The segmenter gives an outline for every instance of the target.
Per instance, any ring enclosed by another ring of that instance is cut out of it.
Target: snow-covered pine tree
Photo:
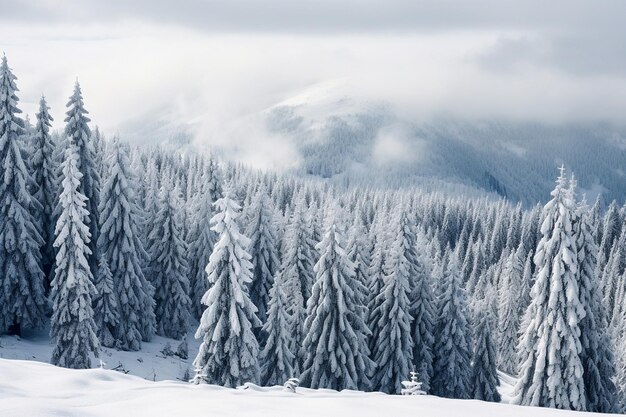
[[[252,282],[252,270],[251,257],[247,250],[249,246],[249,239],[240,233],[237,222],[241,208],[233,198],[232,185],[225,188],[224,196],[215,202],[216,213],[211,220],[214,230],[219,236],[209,260],[206,270],[210,287],[203,297],[202,302],[207,307],[203,314],[195,338],[203,340],[193,365],[204,382],[232,387],[248,382],[257,382],[259,378],[259,366],[258,362],[259,346],[252,329],[261,325],[256,315],[256,308],[248,296],[246,287]]]
[[[253,281],[249,288],[250,298],[258,309],[257,317],[264,323],[267,318],[267,307],[269,300],[269,292],[273,283],[273,278],[280,266],[278,255],[278,242],[270,202],[264,187],[260,187],[250,206],[251,217],[246,229],[246,234],[250,239],[250,246],[247,251],[252,255],[253,273]]]
[[[289,302],[284,275],[278,273],[270,290],[270,299],[267,320],[263,326],[265,344],[260,354],[261,370],[261,383],[265,386],[279,385],[294,375],[293,366],[296,358],[291,349],[295,346],[292,339],[293,335],[292,331],[293,327],[292,318],[289,313]]]
[[[375,299],[377,304],[373,315],[378,318],[373,329],[373,346],[372,357],[376,365],[376,371],[373,381],[374,389],[388,393],[398,393],[402,382],[413,366],[413,342],[411,332],[411,304],[409,298],[412,290],[410,280],[415,276],[417,260],[415,250],[415,240],[406,211],[402,208],[398,208],[394,214],[395,234],[384,265],[383,283],[380,292]]]
[[[192,310],[192,315],[199,320],[204,309],[201,303],[201,299],[208,289],[208,282],[205,269],[217,238],[215,232],[211,229],[210,220],[213,215],[213,204],[212,195],[208,190],[204,190],[194,201],[194,210],[191,217],[192,219],[188,235],[189,245],[189,268],[190,294]]]
[[[530,303],[530,293],[534,282],[533,277],[533,264],[534,250],[531,249],[529,253],[526,256],[526,260],[524,266],[521,285],[519,293],[520,297],[518,313],[520,317],[520,323],[525,314]],[[518,339],[519,342],[519,336]],[[518,357],[519,360],[519,354]]]
[[[187,331],[191,302],[188,295],[189,290],[187,254],[187,245],[183,238],[183,221],[181,217],[181,210],[178,200],[177,189],[171,190],[165,183],[158,200],[158,210],[153,221],[153,226],[148,238],[148,253],[150,257],[149,268],[151,281],[154,287],[155,313],[158,334],[179,340]]]
[[[354,278],[354,266],[344,249],[344,238],[342,229],[338,224],[336,209],[327,215],[327,226],[323,239],[316,247],[321,256],[314,267],[316,279],[312,289],[312,294],[307,303],[307,314],[303,347],[305,358],[301,380],[302,385],[312,388],[345,389],[357,389],[361,387],[369,386],[369,352],[361,343],[362,334],[370,335],[363,317],[359,315],[358,301],[361,284]]]
[[[377,328],[379,320],[376,309],[377,305],[376,298],[380,294],[383,283],[384,266],[388,244],[387,237],[387,228],[383,227],[382,222],[383,215],[380,208],[376,213],[369,235],[372,242],[372,253],[369,270],[369,278],[370,280],[367,291],[368,296],[367,305],[368,314],[367,317],[368,328],[370,329],[369,346],[370,352],[374,351],[375,345],[374,336],[377,332]]]
[[[294,374],[299,374],[304,359],[301,351],[304,331],[304,324],[306,317],[306,302],[311,293],[314,277],[314,262],[315,245],[305,217],[305,202],[302,197],[296,200],[294,209],[290,217],[283,240],[282,261],[280,274],[285,283],[286,291],[289,302],[288,312],[292,319],[292,342],[291,351],[297,356],[294,365]]]
[[[412,289],[410,297],[412,318],[411,327],[411,334],[413,341],[413,364],[419,375],[422,383],[421,388],[426,392],[430,392],[430,380],[433,374],[432,364],[433,360],[433,353],[434,335],[436,320],[435,300],[432,287],[431,266],[427,250],[426,238],[423,234],[419,234],[416,239],[416,248],[417,262],[415,274],[412,278]]]
[[[46,291],[49,290],[53,267],[55,262],[55,252],[53,247],[55,226],[53,214],[57,190],[56,185],[56,162],[54,158],[54,145],[49,130],[53,119],[49,113],[50,109],[43,95],[40,100],[37,121],[30,160],[30,166],[33,171],[34,197],[38,202],[39,209],[36,216],[43,243],[41,247],[42,265],[45,279],[44,284]]]
[[[142,340],[150,340],[156,329],[153,294],[154,289],[144,276],[141,268],[143,260],[147,257],[139,233],[140,214],[136,203],[133,177],[129,169],[129,163],[126,147],[118,143],[114,143],[107,160],[109,173],[103,185],[100,204],[101,221],[100,228],[101,233],[98,243],[98,248],[106,259],[112,275],[119,308],[119,323],[116,329],[116,345],[122,350],[140,350]]]
[[[450,256],[445,264],[445,271],[439,289],[437,304],[437,322],[435,332],[435,341],[433,351],[433,377],[431,381],[431,392],[435,395],[450,398],[466,399],[471,398],[471,358],[472,354],[470,332],[468,325],[468,308],[465,292],[462,286],[460,273],[454,260]]]
[[[492,326],[490,320],[489,313],[486,308],[480,314],[477,328],[475,331],[475,349],[473,357],[472,366],[471,386],[472,390],[472,398],[483,401],[500,402],[501,398],[497,389],[499,382],[496,366],[496,352],[492,337]]]
[[[95,321],[97,334],[101,345],[107,347],[115,347],[115,338],[116,328],[119,322],[119,306],[118,297],[115,291],[113,279],[108,263],[105,257],[100,254],[98,256],[98,269],[94,277],[94,281],[96,292],[93,298],[94,321]]]
[[[69,368],[86,369],[91,367],[90,354],[98,355],[99,343],[96,334],[96,326],[93,318],[92,297],[96,292],[87,260],[90,250],[88,246],[90,237],[88,228],[85,223],[88,213],[85,207],[87,198],[79,192],[82,175],[79,170],[77,150],[73,144],[67,151],[63,169],[64,176],[60,198],[61,213],[55,229],[56,238],[54,244],[57,251],[54,278],[52,282],[51,293],[53,312],[51,319],[51,336],[55,341],[51,362],[55,365]]]
[[[6,56],[3,56],[0,66],[0,165],[2,169],[2,178],[0,184],[0,289],[0,333],[7,332],[20,334],[22,328],[40,327],[43,321],[45,305],[43,272],[41,268],[41,257],[40,248],[43,242],[31,209],[34,201],[27,188],[30,178],[22,153],[21,136],[23,132],[23,121],[19,118],[16,78],[8,66]]]
[[[76,146],[78,155],[78,168],[83,175],[79,191],[87,197],[86,206],[88,217],[86,221],[90,231],[91,239],[89,246],[91,253],[88,257],[91,272],[97,271],[96,247],[99,237],[100,222],[99,224],[100,180],[98,166],[92,141],[92,136],[88,124],[91,120],[86,116],[89,112],[85,109],[80,84],[76,80],[73,93],[66,106],[68,109],[65,120],[66,124],[65,133],[70,143]]]
[[[523,268],[524,268],[522,256],[524,249],[521,244],[514,252],[511,252],[506,261],[503,272],[501,276],[501,284],[498,289],[498,365],[501,370],[511,375],[515,375],[518,369],[519,363],[519,359],[517,355],[518,336],[520,315],[520,306],[519,304],[522,299],[520,292],[523,286]]]
[[[364,293],[360,294],[361,298],[360,302],[364,307],[364,318],[368,312],[365,306],[368,300],[367,287],[370,281],[369,276],[369,265],[370,261],[369,246],[367,239],[368,234],[362,219],[361,213],[356,212],[355,220],[350,231],[346,250],[350,259],[355,264],[355,278],[363,285]]]
[[[617,403],[617,390],[613,380],[616,373],[615,363],[612,347],[607,328],[606,311],[601,299],[600,289],[595,271],[596,267],[596,256],[598,249],[592,230],[588,209],[584,200],[577,208],[574,217],[574,236],[576,243],[578,262],[578,279],[580,291],[580,300],[583,304],[586,313],[580,322],[580,342],[582,349],[581,356],[586,402],[586,410],[601,413],[613,413],[618,412]],[[570,183],[570,191],[575,200],[575,181],[573,177]]]
[[[583,367],[580,356],[582,350],[580,340],[580,323],[585,314],[585,309],[580,297],[577,251],[572,222],[575,210],[563,168],[562,167],[555,188],[551,194],[553,198],[544,207],[544,219],[541,228],[542,237],[538,245],[534,258],[536,269],[536,279],[531,292],[531,303],[528,308],[524,322],[527,326],[520,340],[521,358],[521,373],[515,390],[516,402],[523,405],[528,405],[577,410],[585,410],[586,404],[583,376]]]

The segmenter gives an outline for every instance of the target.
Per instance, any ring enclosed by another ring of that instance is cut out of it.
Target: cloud
[[[403,119],[423,122],[443,114],[467,118],[513,118],[555,122],[597,120],[626,123],[626,40],[625,12],[620,0],[608,0],[596,8],[583,1],[513,1],[491,0],[464,1],[360,0],[265,0],[204,1],[180,0],[175,6],[163,0],[111,1],[0,0],[0,49],[4,50],[19,80],[21,107],[33,117],[41,93],[48,97],[57,128],[62,127],[64,106],[78,75],[92,119],[109,135],[117,134],[149,141],[154,136],[181,129],[194,135],[195,144],[218,147],[244,161],[261,167],[297,163],[297,154],[287,139],[268,132],[262,117],[265,110],[327,80],[341,80],[340,94],[358,103],[381,103]]]

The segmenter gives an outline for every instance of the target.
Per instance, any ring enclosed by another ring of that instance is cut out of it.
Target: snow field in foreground
[[[247,416],[259,416],[278,417],[284,416],[365,417],[412,415],[424,417],[525,416],[583,416],[591,413],[575,413],[556,410],[489,403],[472,400],[451,400],[430,396],[403,396],[351,391],[313,390],[299,388],[296,394],[283,391],[282,387],[263,388],[248,384],[247,389],[231,389],[208,385],[194,385],[176,381],[151,382],[138,377],[104,369],[70,370],[38,362],[0,359],[0,415],[4,417],[41,416],[193,416],[197,415],[234,417]]]

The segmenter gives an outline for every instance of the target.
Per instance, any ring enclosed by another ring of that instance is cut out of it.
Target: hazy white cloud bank
[[[5,51],[17,75],[23,109],[32,115],[40,94],[47,94],[58,126],[62,125],[64,106],[76,76],[80,79],[92,118],[109,134],[119,133],[136,139],[159,130],[167,132],[187,124],[199,144],[217,146],[244,161],[261,167],[297,163],[297,156],[285,139],[265,131],[262,111],[327,80],[341,80],[341,93],[359,102],[385,102],[401,116],[417,121],[444,113],[466,118],[515,118],[551,121],[607,120],[623,124],[626,105],[626,8],[620,1],[606,1],[598,8],[587,2],[439,1],[327,1],[182,1],[175,4],[163,1],[45,1],[0,2],[0,49]]]

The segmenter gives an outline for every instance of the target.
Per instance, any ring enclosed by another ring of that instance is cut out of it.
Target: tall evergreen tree
[[[288,312],[291,317],[292,331],[292,343],[291,350],[296,356],[294,364],[294,373],[299,375],[303,361],[302,344],[304,337],[304,324],[306,317],[306,302],[311,293],[314,277],[314,262],[315,245],[306,221],[304,207],[305,203],[303,199],[298,199],[289,220],[284,237],[280,275],[284,282],[289,303]]]
[[[98,245],[110,268],[118,300],[119,314],[119,322],[115,332],[116,344],[122,350],[140,350],[142,340],[150,340],[156,329],[153,294],[154,289],[144,276],[141,267],[143,261],[147,256],[139,234],[139,210],[136,203],[133,177],[129,169],[129,164],[126,147],[116,142],[108,158],[109,174],[103,186],[100,204],[101,222],[100,228],[101,232]]]
[[[155,314],[158,334],[175,339],[179,339],[187,333],[187,329],[191,302],[188,295],[189,290],[187,254],[187,245],[183,238],[183,223],[176,189],[172,191],[168,188],[163,188],[158,203],[159,208],[153,221],[153,227],[149,235],[148,251],[150,258],[149,268],[151,280],[154,288]]]
[[[58,366],[80,369],[91,368],[90,354],[94,353],[97,357],[99,347],[95,323],[93,319],[92,297],[96,292],[87,260],[90,250],[88,246],[90,236],[85,220],[88,214],[85,207],[87,198],[79,191],[82,175],[78,168],[78,155],[74,145],[67,150],[63,170],[64,176],[60,198],[62,210],[55,229],[56,237],[54,244],[57,249],[55,276],[52,282],[51,296],[53,303],[53,312],[51,320],[51,335],[55,342],[51,363]]]
[[[312,290],[312,294],[307,304],[307,318],[305,324],[305,338],[303,344],[305,358],[301,380],[303,385],[311,388],[348,389],[356,389],[369,385],[368,367],[369,363],[369,353],[360,342],[363,334],[369,335],[369,331],[363,319],[358,313],[358,303],[360,284],[354,277],[354,266],[345,252],[343,232],[337,224],[336,213],[330,213],[325,234],[322,240],[316,247],[321,256],[315,266],[316,280]]]
[[[45,278],[45,289],[49,290],[53,267],[55,262],[55,252],[53,247],[55,226],[53,215],[57,190],[56,185],[56,162],[54,158],[54,145],[49,130],[53,119],[49,113],[49,108],[43,95],[40,101],[30,163],[33,173],[34,192],[33,196],[38,202],[38,212],[35,216],[37,220],[43,243],[41,247],[42,267]]]
[[[19,334],[24,327],[40,327],[43,321],[45,305],[43,272],[41,266],[41,257],[40,248],[43,242],[31,210],[35,203],[27,188],[30,178],[23,156],[21,138],[23,131],[23,121],[19,118],[16,78],[8,67],[6,56],[3,56],[0,66],[0,165],[2,169],[2,178],[0,184],[0,289],[0,333],[9,332]]]
[[[259,366],[258,362],[259,346],[252,329],[261,325],[256,315],[256,308],[248,296],[246,286],[252,282],[252,270],[251,257],[247,250],[249,246],[249,239],[240,233],[237,222],[241,208],[233,199],[233,189],[227,186],[223,197],[215,202],[216,213],[212,219],[213,229],[219,236],[206,269],[210,286],[201,302],[207,306],[194,337],[204,339],[194,362],[198,377],[209,383],[233,387],[249,381],[257,382],[259,378]]]
[[[519,404],[577,410],[584,410],[586,406],[583,376],[583,365],[581,361],[580,324],[585,312],[584,306],[580,298],[580,290],[577,277],[578,271],[577,249],[572,224],[575,208],[571,196],[567,188],[567,181],[562,167],[561,173],[557,180],[555,189],[551,194],[553,198],[544,208],[544,220],[541,228],[542,238],[538,245],[534,260],[537,270],[536,279],[531,292],[531,303],[524,319],[527,326],[521,339],[521,375],[516,387],[516,400]]]
[[[94,277],[94,281],[96,293],[93,297],[94,320],[96,325],[97,333],[101,345],[107,347],[114,347],[116,342],[115,336],[117,327],[119,323],[119,311],[120,307],[114,284],[112,275],[106,258],[100,254],[99,256],[98,269]]]
[[[499,382],[496,366],[496,352],[492,337],[492,331],[489,316],[487,311],[483,311],[480,316],[478,323],[478,327],[475,332],[475,349],[472,362],[472,374],[471,378],[472,394],[472,398],[483,401],[500,402],[501,397],[497,389]]]
[[[456,264],[452,259],[445,263],[445,272],[439,290],[437,304],[437,322],[435,334],[435,342],[433,352],[433,377],[431,381],[431,392],[435,395],[451,398],[466,399],[471,398],[471,348],[470,331],[468,327],[468,310],[465,292],[462,287],[460,273]]]
[[[578,277],[580,292],[580,300],[583,304],[586,313],[580,322],[580,343],[582,348],[581,355],[586,403],[586,411],[605,413],[617,412],[617,390],[613,381],[616,372],[615,363],[607,328],[605,308],[601,301],[600,290],[595,272],[597,248],[586,204],[583,202],[577,209],[574,218],[574,237],[576,241],[576,246],[578,262]],[[574,195],[575,183],[572,177],[571,186],[571,191]]]
[[[188,236],[189,246],[189,268],[190,294],[192,310],[192,315],[199,320],[204,309],[201,303],[201,299],[208,289],[208,282],[205,269],[217,238],[215,232],[211,229],[210,220],[213,215],[213,204],[212,195],[207,189],[197,196],[199,197],[194,202],[194,210]]]
[[[519,359],[517,355],[518,333],[520,326],[520,310],[521,292],[523,285],[523,268],[524,268],[522,256],[524,246],[520,245],[514,252],[511,252],[506,261],[501,279],[501,283],[498,296],[499,300],[498,329],[498,364],[501,370],[513,376],[517,372],[519,364]]]
[[[92,141],[92,135],[88,124],[91,120],[86,116],[89,112],[85,109],[80,84],[76,80],[73,93],[66,106],[68,109],[65,120],[66,124],[65,132],[70,144],[76,146],[78,157],[78,168],[83,175],[79,191],[87,197],[86,204],[88,215],[86,222],[89,228],[91,239],[89,246],[91,253],[88,257],[91,272],[97,271],[96,247],[99,237],[99,230],[100,178],[95,150]]]
[[[412,321],[411,328],[411,334],[413,341],[413,365],[419,374],[422,385],[422,390],[430,392],[430,383],[433,373],[433,355],[434,335],[436,320],[435,300],[432,287],[431,268],[427,251],[427,246],[424,235],[420,235],[417,239],[417,269],[412,281],[412,291],[410,296]]]
[[[414,276],[416,269],[415,243],[411,228],[406,213],[403,209],[399,209],[395,215],[396,233],[384,265],[383,285],[380,292],[376,298],[376,308],[374,316],[378,319],[373,330],[373,347],[372,356],[377,367],[374,382],[375,389],[388,393],[398,393],[402,386],[402,382],[413,366],[413,341],[411,335],[411,306],[409,298],[411,291],[410,279]]]
[[[268,318],[263,328],[265,343],[260,355],[261,359],[261,381],[264,386],[281,385],[290,378],[294,376],[294,365],[296,358],[291,349],[295,346],[292,339],[293,335],[292,330],[293,329],[292,318],[289,314],[289,301],[283,275],[279,274],[276,278],[270,291],[270,299],[268,313]]]
[[[278,242],[270,204],[265,189],[261,188],[253,199],[251,206],[251,216],[245,233],[250,239],[250,246],[248,250],[252,256],[253,272],[253,281],[250,287],[250,296],[258,311],[257,317],[264,323],[267,318],[267,306],[269,302],[269,292],[273,283],[273,278],[280,265],[278,254]]]

